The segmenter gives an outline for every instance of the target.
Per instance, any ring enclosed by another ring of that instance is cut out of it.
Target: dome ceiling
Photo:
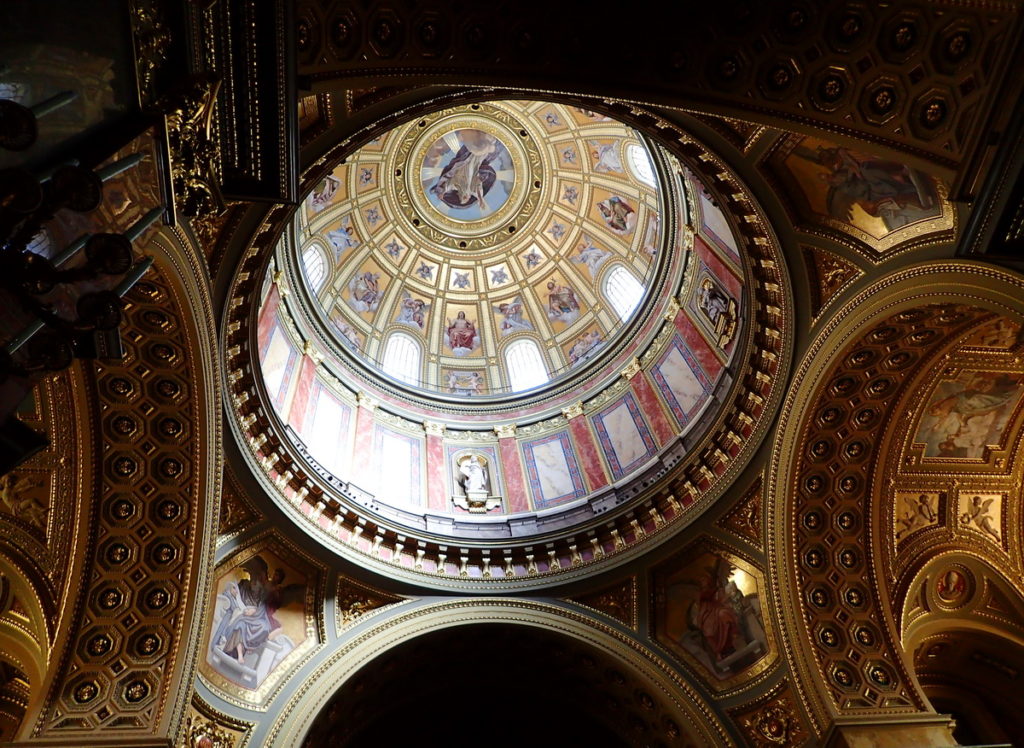
[[[455,539],[480,554],[496,541],[520,548],[542,537],[565,536],[565,561],[549,559],[537,573],[556,573],[614,555],[697,508],[693,500],[652,508],[648,488],[667,472],[702,470],[682,488],[710,496],[724,467],[745,444],[738,434],[723,448],[702,446],[742,402],[728,394],[742,379],[752,338],[746,267],[738,222],[758,233],[757,251],[775,251],[749,201],[723,210],[710,185],[727,173],[714,156],[692,141],[694,163],[713,172],[700,178],[665,148],[621,121],[560,103],[498,100],[436,111],[380,134],[310,183],[310,191],[266,266],[253,342],[275,441],[290,452],[293,468],[264,467],[287,507],[313,494],[324,512],[298,518],[308,531],[344,555],[394,565],[360,543],[371,526],[426,544],[422,563],[400,574],[441,574],[445,543]],[[497,573],[485,554],[466,567],[466,577],[488,584],[535,573],[528,559],[520,564],[514,552]],[[627,517],[629,542],[564,535],[609,527],[609,517]],[[629,509],[644,502],[653,525],[636,530]],[[358,533],[337,517],[358,517]],[[719,461],[714,471],[702,463],[710,454]],[[735,416],[745,429],[757,421]],[[731,182],[731,198],[744,189]]]
[[[578,370],[612,339],[634,315],[654,273],[661,243],[659,189],[648,148],[633,128],[593,112],[546,102],[505,101],[447,109],[410,122],[363,146],[316,185],[301,211],[296,238],[305,280],[336,340],[387,375],[422,390],[461,397],[505,394],[532,388]]]

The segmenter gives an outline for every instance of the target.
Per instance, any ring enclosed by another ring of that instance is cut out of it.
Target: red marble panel
[[[296,390],[291,403],[287,420],[297,433],[302,433],[307,414],[309,399],[315,374],[315,363],[307,356],[302,356]]]
[[[359,487],[369,486],[372,478],[371,469],[373,446],[374,418],[373,409],[361,406],[357,408],[356,427],[353,460],[353,482]]]
[[[506,494],[506,511],[510,513],[527,511],[531,508],[527,496],[527,491],[522,462],[516,441],[514,437],[499,438],[499,454],[501,458]]]
[[[630,383],[641,411],[650,425],[659,445],[662,446],[674,437],[675,433],[660,399],[658,398],[645,373],[641,372],[631,379]]]
[[[426,472],[428,497],[428,509],[442,512],[449,510],[445,476],[446,469],[442,436],[429,434],[426,437]]]
[[[591,491],[596,491],[608,485],[609,481],[606,474],[595,439],[589,428],[587,419],[583,417],[577,417],[569,420],[569,430],[587,483]]]
[[[674,323],[688,349],[694,354],[704,371],[712,382],[716,380],[724,365],[702,335],[696,328],[694,322],[681,310],[676,316]]]
[[[260,360],[262,360],[269,344],[280,301],[277,285],[273,283],[260,311],[257,328],[258,336],[258,347],[260,355]]]

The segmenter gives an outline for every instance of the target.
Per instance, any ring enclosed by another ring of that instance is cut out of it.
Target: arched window
[[[411,385],[416,385],[420,384],[421,349],[418,343],[410,336],[399,332],[391,335],[385,345],[382,366],[384,372],[395,379]]]
[[[533,340],[521,339],[510,344],[505,352],[505,357],[511,390],[517,392],[526,390],[545,384],[549,379],[548,372],[538,346]]]
[[[635,177],[652,188],[656,186],[655,179],[654,168],[646,148],[637,144],[630,144],[627,148],[627,157],[630,168]]]
[[[621,320],[625,320],[629,318],[641,300],[644,292],[644,288],[631,272],[621,265],[617,264],[606,275],[603,284],[603,293]]]
[[[302,262],[308,283],[310,288],[314,294],[318,293],[323,284],[326,279],[327,273],[327,268],[323,253],[316,245],[310,245],[304,251],[302,257]]]

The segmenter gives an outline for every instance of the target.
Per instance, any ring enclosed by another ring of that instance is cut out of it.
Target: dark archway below
[[[625,672],[620,662],[572,638],[531,627],[501,624],[476,624],[433,631],[376,657],[338,690],[318,716],[304,744],[311,748],[373,745],[371,744],[496,748],[527,745],[593,745],[598,746],[667,745],[682,737],[675,717],[657,702],[635,675]]]

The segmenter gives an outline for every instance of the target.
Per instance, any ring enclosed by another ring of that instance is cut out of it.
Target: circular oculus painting
[[[512,193],[515,182],[515,170],[509,150],[496,136],[477,129],[463,128],[450,131],[435,141],[426,152],[420,171],[421,186],[427,199],[434,209],[449,218],[465,222],[477,221],[488,217],[504,206]]]

